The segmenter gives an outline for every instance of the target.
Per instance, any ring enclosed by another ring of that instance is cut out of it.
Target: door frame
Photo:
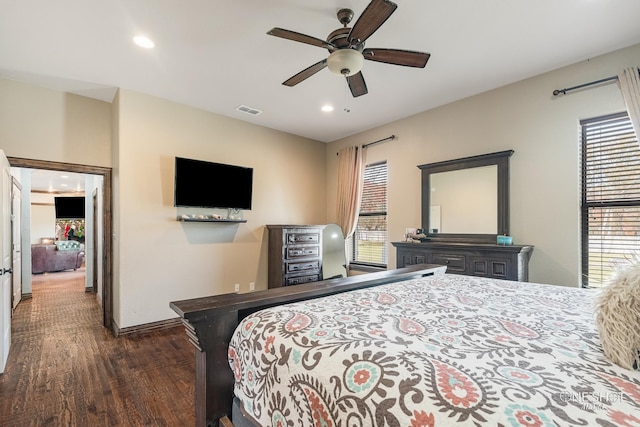
[[[113,289],[112,266],[113,254],[112,231],[112,168],[67,163],[12,157],[8,157],[11,167],[16,167],[71,172],[85,174],[99,175],[103,177],[103,237],[102,242],[104,259],[102,273],[103,281],[102,292],[103,326],[113,331]],[[98,274],[95,270],[93,274]]]
[[[22,197],[22,187],[19,181],[14,177],[12,177],[11,192],[11,234],[12,241],[11,245],[13,266],[12,267],[13,272],[12,275],[12,315],[18,303],[22,300],[22,264],[21,260],[22,256],[22,248],[20,234],[21,210],[21,203],[18,204],[18,213],[15,212],[15,200],[16,188],[20,193],[20,202]],[[17,265],[15,261],[16,251],[16,239],[19,245],[20,260]],[[15,288],[16,282],[20,282],[20,292],[18,296],[15,295]],[[16,237],[16,221],[17,223],[17,231],[18,235]]]
[[[92,236],[93,256],[92,263],[94,275],[93,273],[92,278],[91,288],[93,293],[97,293],[98,287],[98,274],[95,273],[98,271],[98,263],[99,249],[98,245],[97,234],[95,230]],[[92,204],[93,225],[97,224],[99,219],[98,216],[98,211],[97,190],[94,190],[91,196]]]

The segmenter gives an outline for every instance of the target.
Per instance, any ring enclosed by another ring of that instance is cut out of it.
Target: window
[[[351,262],[355,264],[377,267],[386,267],[387,262],[387,162],[383,162],[365,166],[362,199],[357,226],[350,242]]]
[[[598,287],[603,285],[611,275],[613,266],[618,262],[628,259],[635,255],[640,247],[640,147],[627,114],[623,113],[581,121],[582,159],[581,219],[582,231],[582,287]]]

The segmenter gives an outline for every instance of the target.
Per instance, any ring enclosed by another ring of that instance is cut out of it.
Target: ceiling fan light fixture
[[[348,48],[349,49],[342,49],[332,52],[327,59],[327,66],[332,73],[338,75],[347,77],[359,73],[363,66],[364,60],[362,53],[356,50]]]

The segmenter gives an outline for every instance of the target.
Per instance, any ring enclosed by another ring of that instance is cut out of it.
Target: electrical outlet
[[[235,291],[236,293],[240,291],[240,284],[236,283],[235,286]]]
[[[255,289],[255,282],[250,282],[249,285],[249,289],[250,291],[254,291]]]

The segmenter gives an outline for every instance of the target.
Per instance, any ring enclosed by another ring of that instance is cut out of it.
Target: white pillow
[[[596,322],[605,356],[614,363],[626,369],[640,369],[640,257],[636,257],[632,262],[620,265],[616,268],[613,276],[596,300]]]

